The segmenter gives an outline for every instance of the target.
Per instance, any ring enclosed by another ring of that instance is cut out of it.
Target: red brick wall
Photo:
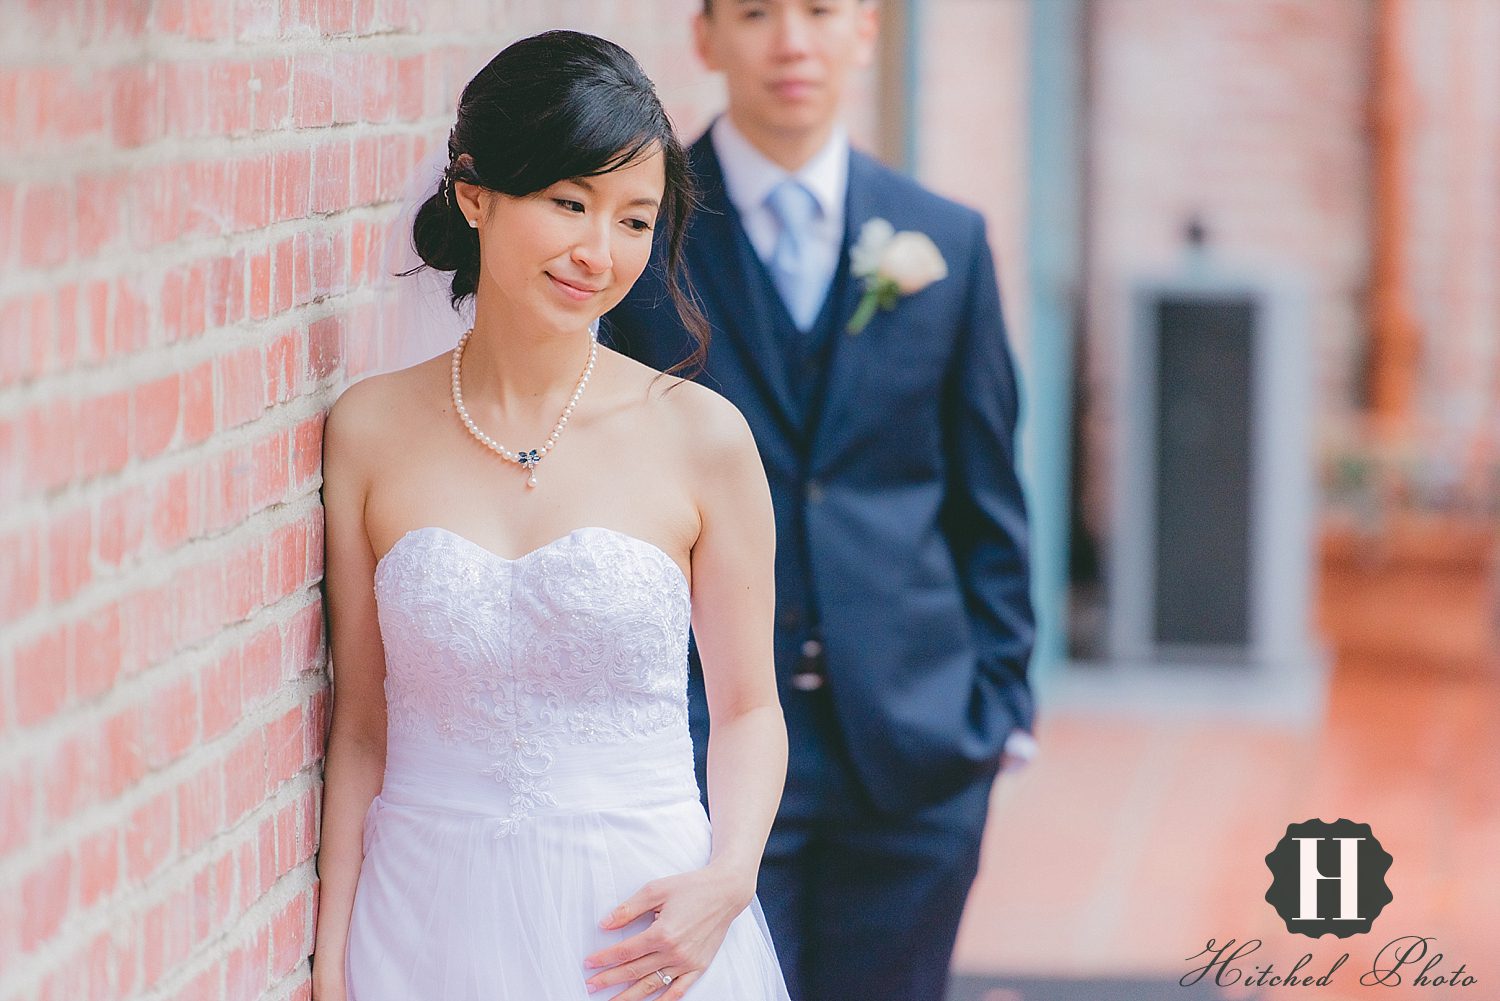
[[[1415,441],[1442,470],[1433,475],[1461,481],[1476,461],[1500,462],[1500,223],[1500,60],[1500,5],[1490,0],[1394,0],[1389,23],[1396,53],[1392,68],[1400,95],[1396,116],[1398,163],[1397,213],[1405,220],[1396,254],[1400,297],[1409,313],[1418,348],[1411,360],[1416,388],[1409,417]]]
[[[506,41],[564,23],[614,37],[638,53],[682,126],[695,135],[720,93],[687,53],[689,0],[483,4],[405,0],[187,0],[68,4],[30,0],[0,10],[0,422],[0,1000],[305,998],[314,908],[314,847],[328,703],[321,603],[320,426],[329,404],[361,371],[370,343],[386,336],[371,293],[394,200],[418,158],[446,135],[458,89]]]

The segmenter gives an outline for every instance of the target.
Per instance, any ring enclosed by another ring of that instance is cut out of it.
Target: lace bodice
[[[572,749],[638,743],[658,737],[680,739],[687,734],[686,691],[690,590],[681,568],[662,549],[626,533],[599,527],[582,527],[517,559],[508,559],[446,529],[425,526],[404,534],[375,566],[374,585],[386,664],[385,690],[388,712],[387,783],[405,762],[411,772],[439,782],[477,772],[500,784],[497,813],[504,821],[496,834],[504,834],[535,809],[561,805],[552,777]]]

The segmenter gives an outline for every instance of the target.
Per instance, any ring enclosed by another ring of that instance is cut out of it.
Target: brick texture
[[[1400,187],[1396,195],[1407,222],[1396,254],[1404,299],[1410,306],[1418,348],[1414,360],[1416,389],[1409,418],[1415,438],[1427,443],[1431,459],[1445,467],[1454,483],[1475,476],[1478,468],[1500,464],[1500,264],[1500,65],[1492,56],[1500,45],[1500,5],[1488,0],[1396,0],[1390,24],[1399,58],[1395,70],[1402,91]]]

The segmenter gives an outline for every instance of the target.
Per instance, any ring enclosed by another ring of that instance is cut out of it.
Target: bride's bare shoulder
[[[757,454],[752,433],[740,410],[729,399],[707,385],[662,372],[620,355],[622,360],[635,368],[632,375],[644,393],[645,407],[660,441],[676,441],[682,454],[695,456],[700,459]]]
[[[325,420],[323,436],[325,464],[332,455],[352,465],[375,460],[375,448],[398,439],[404,431],[418,426],[420,414],[429,406],[428,401],[436,378],[441,374],[443,359],[434,358],[407,368],[368,376],[348,386],[334,402]]]

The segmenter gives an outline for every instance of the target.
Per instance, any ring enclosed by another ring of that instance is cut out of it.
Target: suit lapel
[[[690,148],[694,175],[701,188],[701,204],[694,227],[705,240],[699,250],[701,265],[691,272],[698,291],[705,297],[708,314],[716,318],[745,361],[745,367],[756,376],[764,394],[773,400],[784,421],[795,433],[802,433],[802,416],[786,374],[783,353],[770,319],[781,302],[762,302],[763,283],[750,279],[761,266],[725,189],[722,172],[707,131]]]
[[[880,310],[856,336],[846,330],[864,292],[863,279],[850,275],[834,318],[835,326],[830,335],[828,370],[821,399],[811,421],[811,468],[816,471],[845,436],[851,416],[847,409],[856,394],[862,372],[871,354],[871,341],[883,332]],[[873,163],[863,154],[851,149],[846,197],[845,230],[842,252],[845,261],[863,223],[877,215]]]

